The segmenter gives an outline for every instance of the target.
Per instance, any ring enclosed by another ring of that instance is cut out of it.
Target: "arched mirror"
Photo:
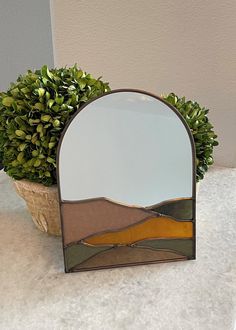
[[[152,94],[136,90],[117,90],[99,97],[80,108],[67,126],[61,139],[58,154],[58,174],[65,267],[67,272],[168,261],[195,259],[195,156],[193,140],[189,128],[177,110]]]

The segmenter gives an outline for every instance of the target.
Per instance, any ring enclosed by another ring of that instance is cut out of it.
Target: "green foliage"
[[[196,178],[199,182],[204,176],[206,171],[208,170],[209,166],[213,164],[213,148],[219,144],[216,139],[217,135],[214,133],[212,124],[209,121],[207,114],[209,110],[205,108],[200,106],[197,102],[190,101],[186,101],[185,97],[180,98],[176,95],[173,92],[168,95],[163,97],[163,99],[175,107],[179,111],[186,121],[191,130],[195,142],[196,152],[196,162],[197,166],[196,173]]]
[[[8,175],[16,179],[20,179],[24,178],[33,181],[41,183],[48,186],[56,183],[56,152],[59,139],[66,124],[77,109],[79,107],[92,98],[100,95],[110,90],[108,83],[101,82],[100,78],[95,79],[90,75],[75,66],[68,68],[53,69],[49,70],[47,66],[33,72],[29,70],[25,75],[19,76],[16,82],[11,84],[9,90],[0,93],[0,157],[3,161],[4,169]]]

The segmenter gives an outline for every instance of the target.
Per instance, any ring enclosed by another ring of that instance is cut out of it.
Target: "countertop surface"
[[[197,202],[197,260],[180,262],[68,274],[64,274],[61,239],[42,233],[35,228],[24,202],[15,192],[11,182],[4,172],[0,170],[0,296],[0,330],[35,329],[62,330],[66,329],[93,330],[204,330],[236,330],[236,169],[215,167],[209,171],[201,184]]]

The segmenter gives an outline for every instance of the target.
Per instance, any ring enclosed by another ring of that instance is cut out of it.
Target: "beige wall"
[[[180,95],[184,95],[211,109],[210,117],[219,136],[220,144],[215,153],[215,160],[217,164],[228,166],[236,166],[236,43],[235,39],[236,31],[236,1],[196,0],[59,0],[52,0],[51,6],[53,30],[54,53],[56,66],[71,65],[76,62],[85,70],[97,76],[103,75],[104,79],[110,81],[112,89],[126,87],[143,89],[158,94],[174,91]]]

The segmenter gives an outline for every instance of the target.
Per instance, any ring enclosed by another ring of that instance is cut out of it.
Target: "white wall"
[[[20,74],[24,74],[29,69],[35,69],[39,68],[44,64],[48,64],[49,66],[53,66],[53,58],[52,35],[51,28],[50,7],[49,0],[0,0],[0,90],[6,90],[9,86],[10,82],[15,81]]]
[[[0,0],[0,91],[4,91],[8,89],[10,83],[15,81],[20,74],[24,74],[29,69],[39,69],[44,63],[51,67],[53,66],[53,56],[52,37],[50,11],[50,5],[49,0],[43,0],[39,1],[35,0]],[[0,159],[0,171],[2,167]]]
[[[112,88],[132,87],[142,89],[159,94],[173,91],[188,98],[197,100],[201,104],[211,109],[210,117],[219,136],[220,146],[216,148],[215,157],[216,163],[225,166],[236,166],[236,44],[235,40],[236,26],[236,0],[221,1],[209,0],[128,0],[89,0],[52,0],[51,7],[55,63],[57,66],[74,64],[76,62],[84,69],[98,76],[103,75],[104,79],[110,81]]]

